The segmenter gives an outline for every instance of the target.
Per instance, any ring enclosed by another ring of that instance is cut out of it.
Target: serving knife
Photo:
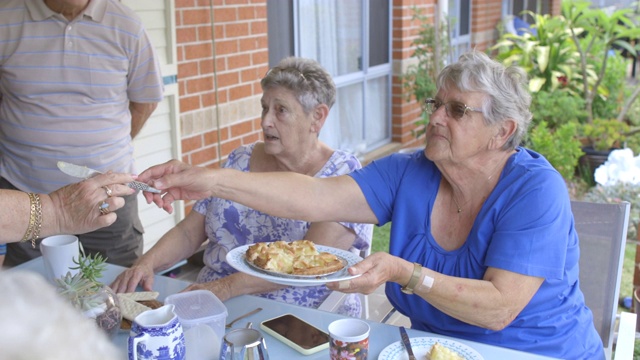
[[[407,352],[409,356],[409,360],[416,360],[416,358],[412,350],[411,343],[405,328],[403,326],[399,326],[401,327],[399,328],[402,341]]]
[[[58,161],[57,166],[62,172],[68,175],[79,178],[86,179],[99,174],[103,174],[101,172],[87,167],[65,162],[63,161]],[[141,182],[135,181],[126,184],[131,188],[138,190],[145,191],[153,193],[161,193],[161,191]]]

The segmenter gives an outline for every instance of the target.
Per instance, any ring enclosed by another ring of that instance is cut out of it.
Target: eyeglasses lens
[[[426,107],[426,111],[430,114],[432,114],[440,108],[440,106],[444,105],[447,115],[455,119],[461,119],[465,114],[466,110],[466,106],[463,104],[455,102],[451,102],[444,104],[440,101],[433,99],[427,99],[425,102]]]

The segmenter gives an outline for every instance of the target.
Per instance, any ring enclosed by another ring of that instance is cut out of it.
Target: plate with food
[[[485,360],[477,351],[466,345],[456,341],[443,338],[431,337],[417,337],[409,339],[416,359],[435,360]],[[400,340],[385,347],[378,357],[378,360],[408,360],[409,358],[405,348]]]
[[[324,284],[330,282],[351,279],[360,275],[349,275],[347,268],[361,261],[361,257],[348,251],[331,247],[316,244],[307,240],[298,240],[290,242],[281,241],[244,245],[231,250],[226,257],[227,262],[237,270],[278,284],[294,286],[312,286]]]

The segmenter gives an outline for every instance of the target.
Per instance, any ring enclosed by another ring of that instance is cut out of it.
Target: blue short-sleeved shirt
[[[368,166],[351,174],[360,187],[380,224],[392,221],[390,247],[391,254],[422,265],[445,275],[481,280],[488,266],[546,279],[528,304],[509,326],[499,332],[464,323],[440,311],[418,296],[402,294],[397,283],[387,283],[386,293],[394,307],[411,319],[413,328],[565,359],[598,359],[604,357],[601,340],[593,324],[592,314],[585,304],[578,280],[579,247],[566,186],[560,174],[538,153],[519,147],[508,161],[493,192],[488,197],[476,218],[465,244],[453,251],[446,251],[437,244],[430,231],[431,214],[441,178],[441,174],[433,162],[427,159],[421,151],[411,154],[395,154],[373,162]]]

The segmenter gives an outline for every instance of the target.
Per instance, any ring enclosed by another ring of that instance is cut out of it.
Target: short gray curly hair
[[[303,108],[306,114],[310,113],[314,107],[320,104],[324,104],[331,108],[335,102],[336,98],[336,88],[330,74],[317,62],[311,59],[296,57],[288,57],[283,59],[274,67],[269,70],[261,81],[261,86],[263,90],[276,87],[283,87],[292,91]]]
[[[482,112],[488,125],[496,124],[506,119],[514,119],[517,124],[517,129],[504,145],[502,150],[511,150],[520,145],[532,119],[532,115],[529,109],[531,102],[531,96],[528,90],[528,80],[526,72],[522,68],[515,66],[506,67],[500,63],[489,58],[485,53],[477,51],[471,51],[460,56],[459,61],[444,68],[438,76],[436,84],[439,89],[448,90],[451,86],[462,92],[478,92],[486,94],[482,107]]]

